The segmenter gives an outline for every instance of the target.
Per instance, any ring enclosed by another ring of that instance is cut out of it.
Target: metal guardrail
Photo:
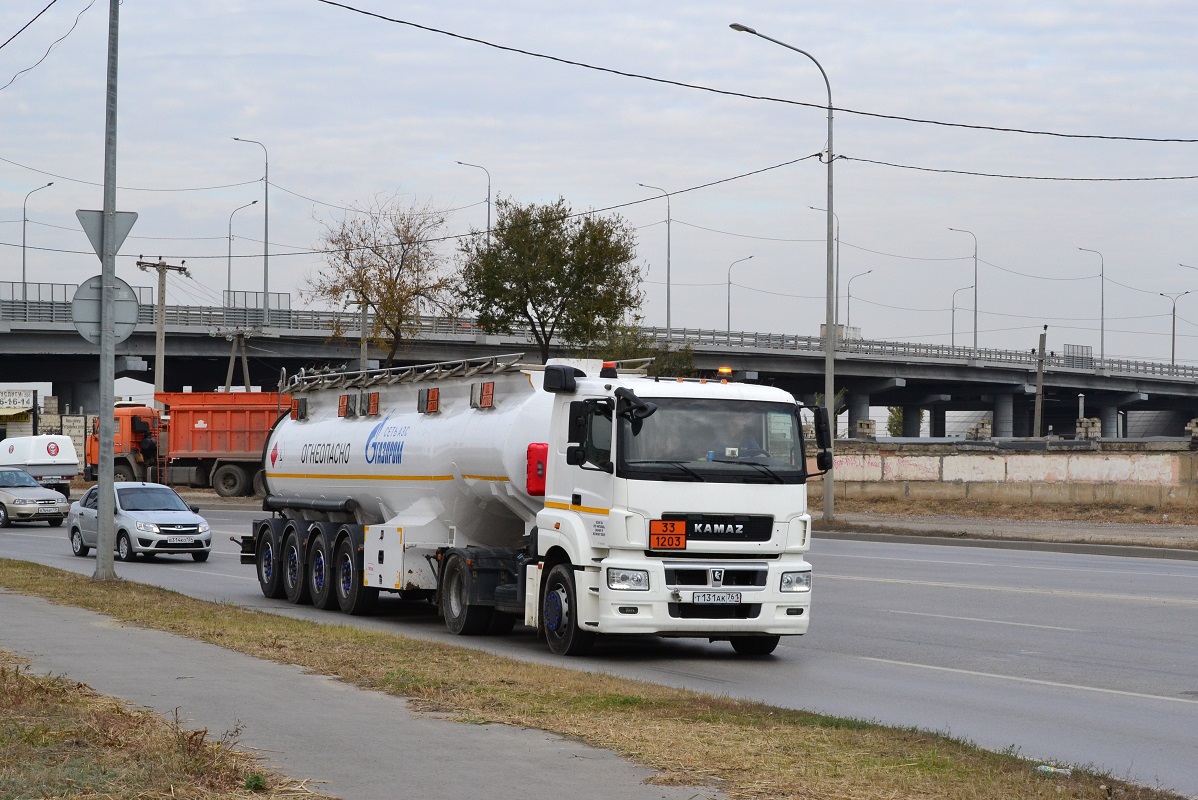
[[[842,355],[904,361],[953,362],[968,366],[985,364],[1036,369],[1037,353],[1031,350],[978,349],[931,344],[860,339],[846,339],[837,342],[837,352]],[[646,327],[641,330],[653,342],[675,346],[711,347],[802,352],[823,355],[823,337],[707,329]],[[0,282],[0,322],[72,325],[71,304],[75,286],[70,284],[28,284],[29,300],[21,299],[21,283]],[[1183,380],[1198,380],[1198,366],[1123,359],[1100,359],[1053,353],[1045,356],[1045,369]],[[166,306],[166,325],[173,327],[202,328],[213,335],[262,329],[263,315],[261,307]],[[359,311],[298,310],[287,307],[270,308],[270,329],[283,333],[326,335],[337,329],[354,339],[360,324]],[[464,337],[474,338],[483,334],[473,318],[424,316],[413,321],[412,334],[419,338]],[[134,287],[141,303],[137,326],[155,326],[152,287]]]

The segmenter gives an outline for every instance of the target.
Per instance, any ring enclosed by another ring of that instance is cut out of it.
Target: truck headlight
[[[647,591],[649,587],[649,575],[647,571],[641,570],[609,568],[607,572],[607,581],[610,589],[619,590]]]
[[[155,533],[156,534],[160,532],[158,527],[156,524],[138,521],[136,524],[136,529],[140,531]]]
[[[786,572],[782,574],[780,585],[780,592],[809,592],[811,589],[811,570],[799,572]]]

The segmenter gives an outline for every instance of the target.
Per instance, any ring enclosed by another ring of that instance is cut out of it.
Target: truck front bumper
[[[811,565],[801,559],[754,562],[722,562],[717,560],[648,562],[639,560],[605,559],[598,572],[576,573],[580,581],[586,580],[585,596],[594,604],[581,617],[586,629],[613,634],[653,634],[667,636],[720,637],[761,634],[772,635],[798,635],[806,633],[810,617],[811,593],[809,580],[804,591],[781,591],[783,573],[810,573]],[[648,573],[647,590],[611,589],[608,578],[610,570],[638,570]]]

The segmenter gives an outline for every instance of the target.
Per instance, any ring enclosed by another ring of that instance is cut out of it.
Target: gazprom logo
[[[371,431],[366,440],[364,451],[365,461],[369,464],[376,464],[385,465],[402,463],[404,439],[398,438],[404,433],[404,429],[389,424],[390,418],[388,417],[376,425]]]

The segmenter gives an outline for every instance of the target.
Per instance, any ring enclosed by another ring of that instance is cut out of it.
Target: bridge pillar
[[[901,407],[903,412],[902,425],[902,433],[903,437],[914,438],[918,438],[920,435],[922,416],[922,408],[917,405],[905,405]]]
[[[940,405],[933,405],[930,410],[930,436],[942,438],[946,436],[946,412],[944,407]]]
[[[1008,438],[1013,436],[1013,395],[1008,393],[994,395],[992,436],[1002,438]]]
[[[870,394],[850,391],[847,395],[848,415],[848,438],[857,438],[857,421],[866,420],[870,418],[869,412],[870,406]]]
[[[1118,410],[1117,406],[1101,406],[1099,409],[1099,414],[1101,425],[1100,437],[1104,438],[1119,438],[1118,423]]]
[[[59,398],[60,407],[65,409],[69,406],[73,413],[97,414],[99,410],[99,380],[93,381],[53,381],[52,390],[55,396]]]

